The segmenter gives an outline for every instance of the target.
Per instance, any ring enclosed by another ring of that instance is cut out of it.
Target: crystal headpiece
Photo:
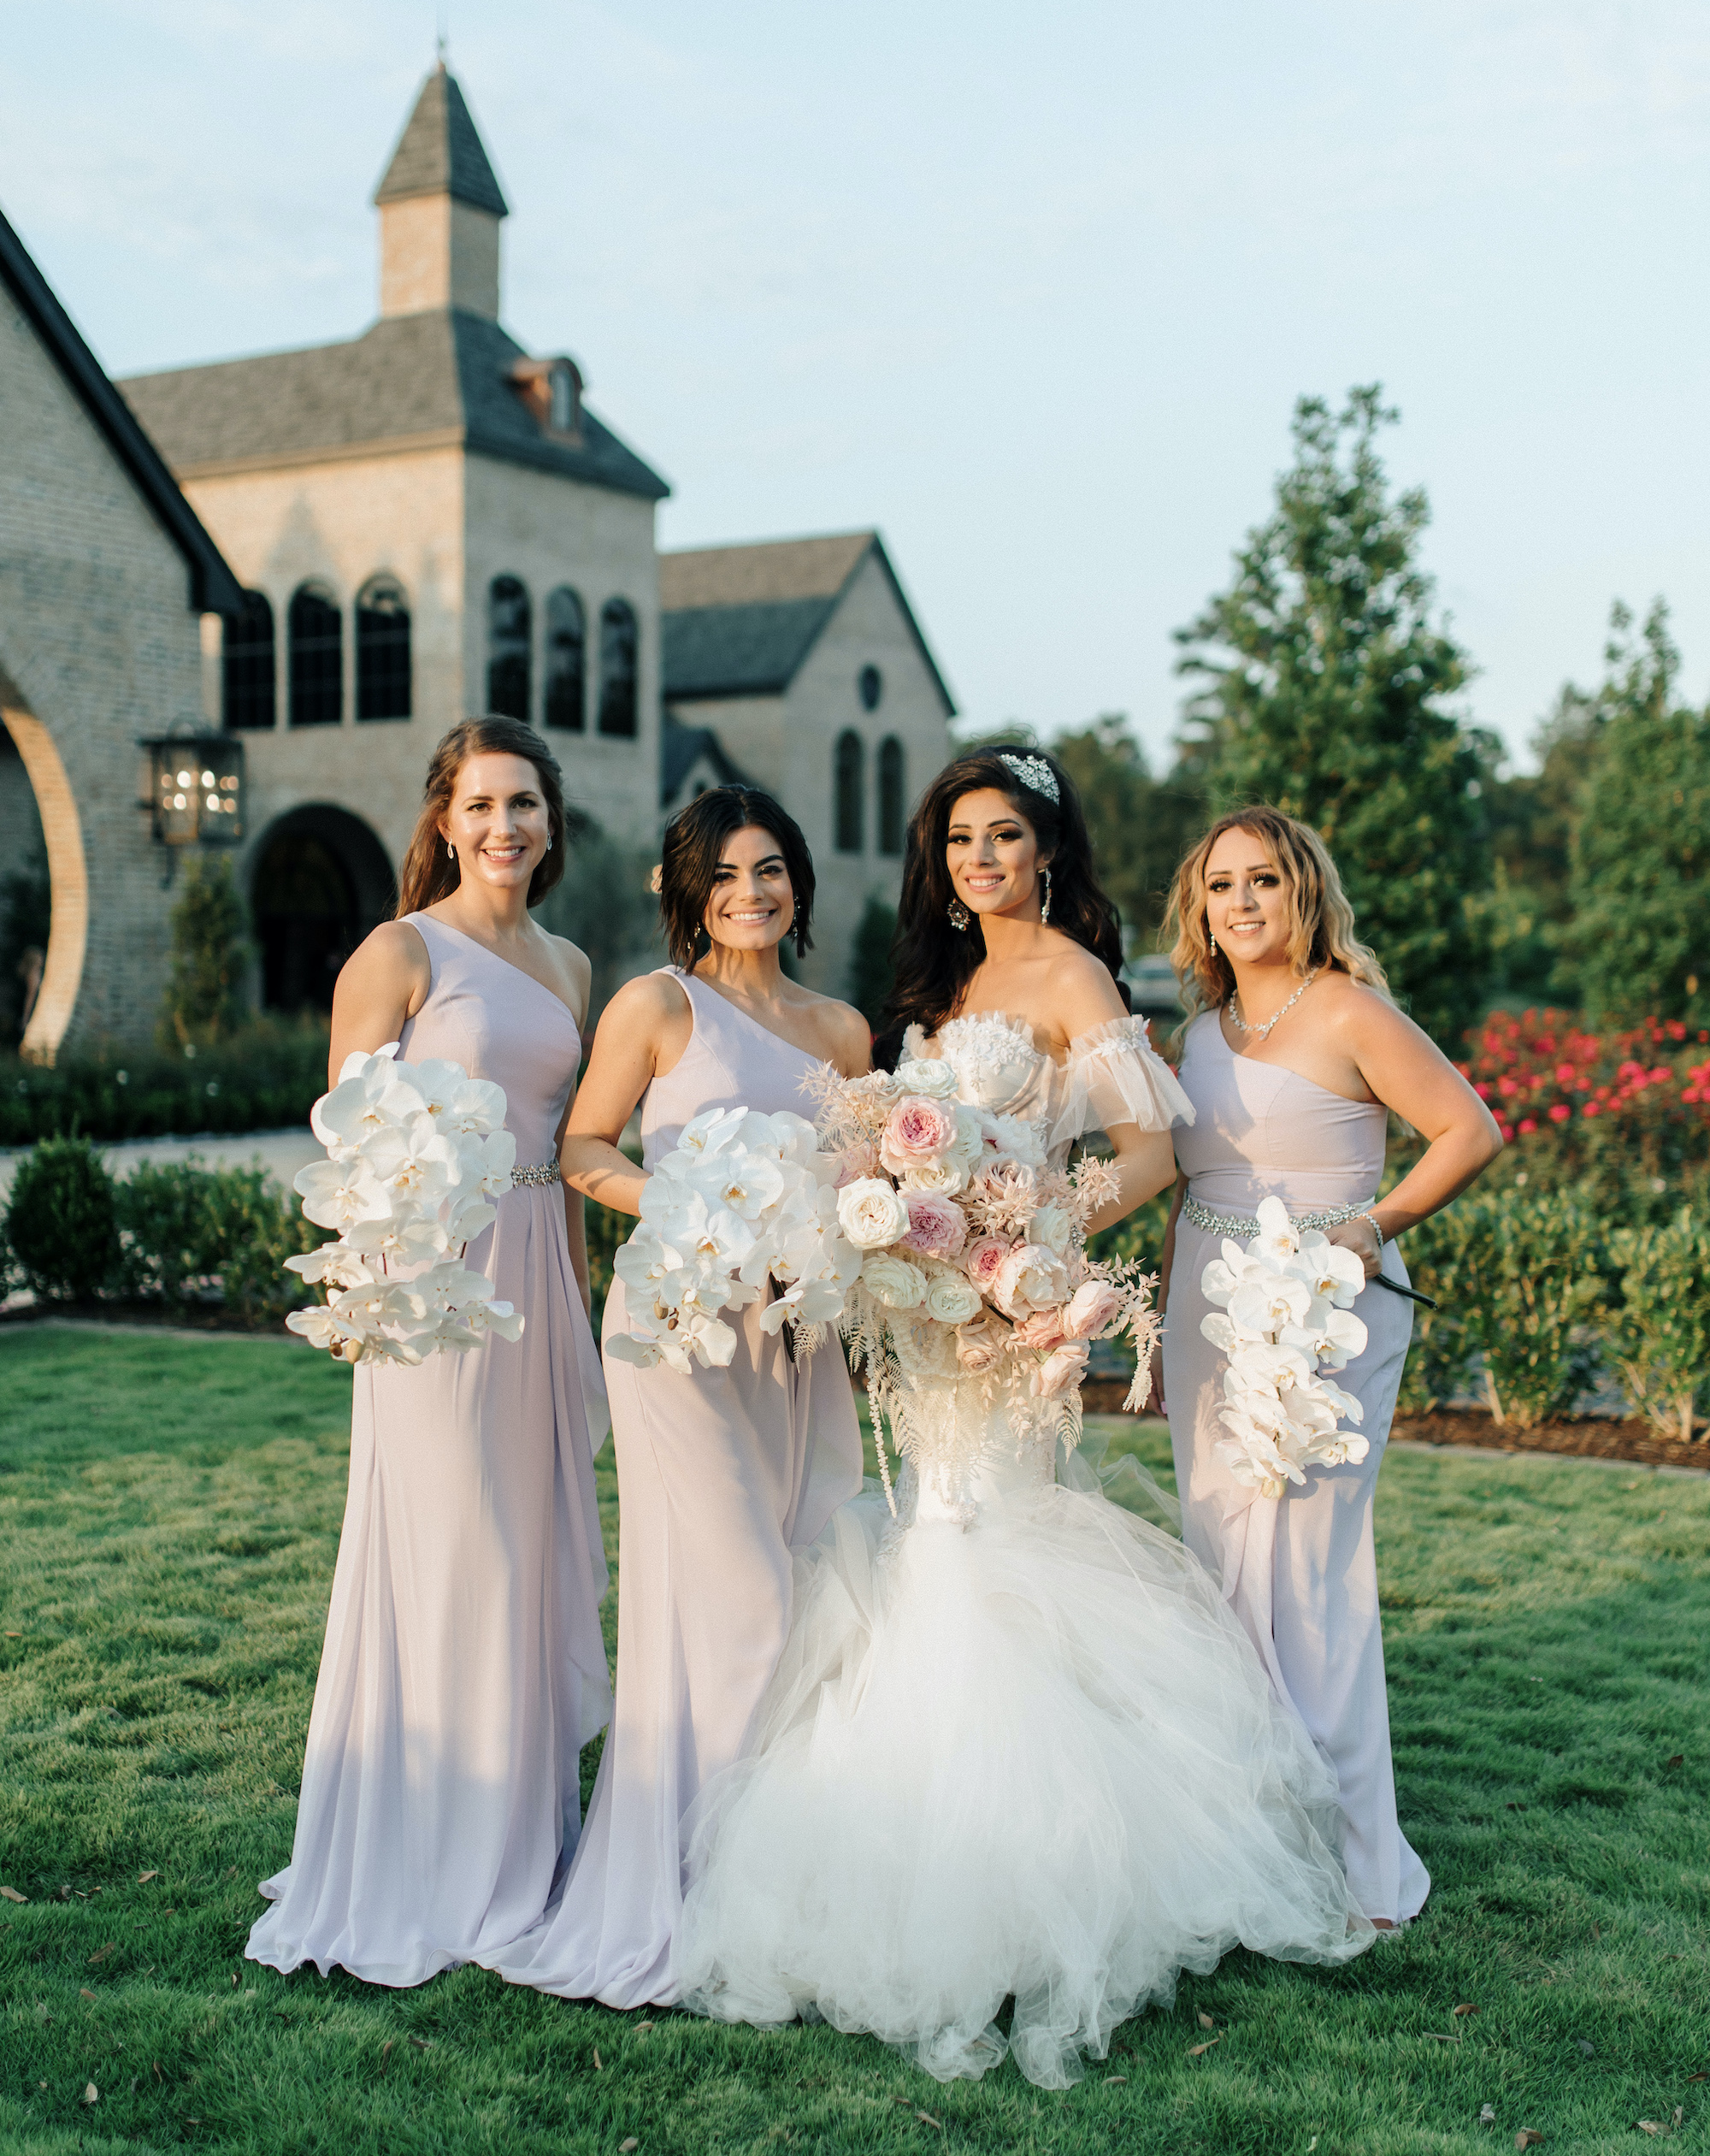
[[[1060,804],[1060,792],[1058,780],[1049,764],[1037,755],[1022,756],[1001,752],[999,760],[1015,772],[1025,787],[1046,798],[1054,805]]]

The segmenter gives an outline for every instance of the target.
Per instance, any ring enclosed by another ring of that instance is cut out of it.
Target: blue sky
[[[1265,510],[1295,396],[1380,378],[1403,413],[1390,468],[1431,494],[1428,564],[1480,670],[1466,706],[1518,752],[1564,678],[1595,676],[1610,600],[1670,599],[1693,695],[1710,688],[1709,406],[1705,263],[1710,184],[1710,10],[1684,0],[1208,0],[1204,6],[870,0],[862,5],[449,0],[450,53],[508,193],[505,320],[531,348],[575,353],[596,408],[673,481],[661,539],[679,545],[878,524],[970,721],[1022,718],[1044,732],[1121,709],[1161,754],[1181,700],[1170,635],[1226,577],[1231,548]],[[0,200],[108,367],[118,373],[354,334],[375,305],[374,187],[434,49],[435,0],[86,0],[60,9],[0,6]]]

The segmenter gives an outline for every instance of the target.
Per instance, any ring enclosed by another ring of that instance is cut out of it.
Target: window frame
[[[287,699],[289,727],[293,730],[343,725],[345,717],[344,641],[345,619],[341,605],[328,583],[319,578],[304,578],[294,589],[287,605]],[[298,621],[299,608],[306,602],[321,605],[336,624],[335,629],[314,635],[300,634]],[[331,707],[315,716],[303,715],[315,698]],[[321,661],[312,674],[305,672],[304,658]]]
[[[413,716],[413,618],[406,588],[394,572],[382,570],[373,573],[358,590],[354,604],[356,719],[360,724],[408,722]],[[396,650],[401,646],[401,708],[365,709],[369,700],[398,705],[399,671]],[[394,625],[387,629],[364,629],[364,616]],[[394,598],[398,603],[393,612],[374,605],[374,599]],[[389,663],[376,667],[376,659]]]

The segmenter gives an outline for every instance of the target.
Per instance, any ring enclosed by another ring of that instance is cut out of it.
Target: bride
[[[1336,1784],[1203,1569],[1178,1542],[1111,1502],[1071,1455],[1059,1480],[1053,1430],[1017,1432],[1001,1403],[988,1408],[971,1350],[960,1378],[914,1376],[912,1451],[927,1472],[899,1476],[897,1522],[873,1492],[851,1501],[797,1563],[791,1633],[744,1757],[707,1784],[687,1823],[686,1897],[678,1968],[684,2003],[718,2019],[765,2023],[814,2017],[902,2045],[938,2079],[979,2076],[1009,2052],[1035,2084],[1066,2087],[1138,2007],[1170,1998],[1179,1970],[1208,1971],[1237,1942],[1271,1956],[1327,1964],[1351,1958],[1374,1936],[1350,1895],[1335,1847]],[[905,1053],[947,1060],[966,1103],[1031,1121],[1056,1165],[1078,1137],[1102,1128],[1113,1150],[1116,1192],[1090,1225],[1109,1226],[1174,1178],[1169,1125],[1193,1112],[1115,984],[1121,954],[1116,914],[1094,880],[1084,818],[1062,767],[1041,755],[982,750],[952,763],[923,798],[910,828],[895,1013],[907,1025]],[[974,1419],[973,1447],[952,1436]]]

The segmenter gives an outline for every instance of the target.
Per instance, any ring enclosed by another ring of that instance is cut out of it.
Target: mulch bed
[[[1497,1424],[1487,1410],[1447,1410],[1420,1416],[1396,1415],[1390,1433],[1398,1439],[1442,1446],[1472,1446],[1512,1452],[1546,1452],[1710,1472],[1710,1432],[1690,1443],[1660,1436],[1647,1421],[1578,1415],[1523,1430],[1509,1423]]]

